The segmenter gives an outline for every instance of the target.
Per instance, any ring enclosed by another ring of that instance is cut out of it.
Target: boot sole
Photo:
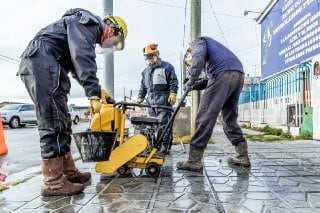
[[[202,169],[191,169],[187,168],[189,169],[183,168],[178,168],[178,170],[192,171],[195,172],[202,172],[203,171],[203,167]]]
[[[41,196],[47,197],[52,196],[69,196],[76,195],[82,193],[83,190],[82,190],[78,192],[75,192],[64,193],[50,192],[41,192]]]
[[[86,183],[91,180],[91,174],[89,177],[82,180],[81,178],[67,178],[67,180],[73,183],[78,183],[82,184]]]
[[[177,169],[180,170],[194,171],[198,172],[203,170],[203,166],[202,168],[198,168],[194,169],[189,167],[187,168],[185,168],[177,166]]]
[[[83,186],[77,190],[68,192],[63,192],[55,191],[48,189],[41,189],[41,195],[46,197],[47,196],[70,196],[82,193],[84,189],[84,186]]]
[[[228,161],[229,164],[239,166],[249,167],[251,166],[250,162],[249,164],[244,164],[240,163],[230,162]]]

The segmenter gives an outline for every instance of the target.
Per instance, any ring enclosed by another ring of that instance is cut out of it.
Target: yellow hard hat
[[[159,52],[158,48],[158,44],[149,44],[143,48],[143,54],[146,55],[157,53]]]
[[[110,25],[112,23],[115,27],[119,29],[122,34],[123,38],[125,39],[127,36],[127,26],[125,22],[121,17],[117,16],[105,16],[103,21],[107,24]]]

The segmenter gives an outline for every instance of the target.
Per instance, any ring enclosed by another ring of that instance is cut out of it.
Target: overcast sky
[[[128,23],[128,35],[124,51],[114,53],[115,65],[115,95],[117,100],[123,99],[124,91],[132,90],[135,97],[139,88],[141,73],[145,66],[145,62],[142,53],[142,47],[149,43],[158,43],[161,59],[172,63],[180,80],[181,71],[180,64],[180,54],[185,51],[187,45],[190,40],[190,0],[187,1],[187,9],[185,10],[185,0],[114,0],[113,7],[113,14],[120,16]],[[42,28],[60,18],[67,9],[80,7],[87,9],[96,14],[102,16],[103,8],[103,0],[11,0],[0,6],[0,24],[1,28],[0,41],[0,89],[0,102],[10,100],[31,101],[19,77],[15,75],[18,69],[18,63],[20,55],[34,35]],[[246,73],[250,75],[260,75],[260,27],[254,19],[259,13],[250,13],[244,17],[244,9],[258,12],[263,10],[270,0],[202,0],[202,24],[201,35],[210,36],[222,43],[235,52],[242,62]],[[83,89],[73,80],[69,103],[81,105],[86,102]],[[103,87],[103,69],[99,69],[98,73]],[[97,55],[98,67],[102,67],[101,55]]]

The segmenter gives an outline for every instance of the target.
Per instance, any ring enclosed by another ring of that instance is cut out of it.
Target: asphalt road
[[[39,137],[37,129],[37,126],[27,125],[25,128],[11,129],[5,125],[3,129],[5,137],[5,142],[8,149],[8,154],[4,155],[0,155],[0,165],[7,162],[7,169],[9,174],[13,174],[18,173],[31,168],[40,166],[40,162],[41,158],[40,151]],[[85,131],[89,127],[89,123],[80,123],[76,125],[73,125],[73,132],[78,132]],[[73,141],[71,149],[72,153],[78,153],[78,151]]]

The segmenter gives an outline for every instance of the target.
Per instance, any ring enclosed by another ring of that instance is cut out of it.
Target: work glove
[[[137,98],[137,99],[136,103],[139,104],[141,104],[143,102],[143,98]]]
[[[200,78],[195,81],[192,89],[195,90],[202,90],[206,88],[208,83],[208,79],[204,78]]]
[[[101,97],[102,103],[106,104],[110,102],[108,100],[111,98],[109,94],[105,89],[101,89]]]
[[[99,113],[102,105],[99,97],[97,96],[91,96],[93,97],[89,97],[90,103],[91,112],[95,113]]]
[[[187,82],[185,83],[184,88],[185,91],[191,91],[192,90],[195,83],[195,79],[193,78],[189,78]]]
[[[168,102],[171,104],[169,105],[174,105],[176,102],[176,98],[177,94],[175,93],[170,93],[170,94],[168,98]]]

